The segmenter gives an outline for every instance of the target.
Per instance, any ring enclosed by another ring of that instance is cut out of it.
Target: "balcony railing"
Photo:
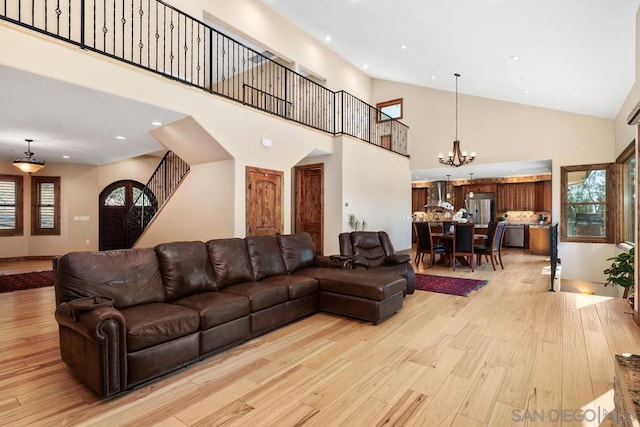
[[[389,117],[363,101],[344,91],[334,92],[281,65],[268,57],[223,34],[202,22],[158,0],[0,0],[0,19],[17,24],[181,82],[242,103],[246,105],[333,135],[346,134],[406,156],[408,127],[400,122]]]

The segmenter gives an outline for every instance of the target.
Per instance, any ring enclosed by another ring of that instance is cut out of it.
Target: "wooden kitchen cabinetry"
[[[427,204],[428,198],[428,188],[412,188],[412,212],[422,212],[426,210],[424,206]]]
[[[535,183],[536,201],[536,211],[546,211],[550,212],[552,208],[552,185],[551,181],[541,181]]]
[[[496,196],[497,200],[497,209],[499,212],[510,211],[531,211],[536,210],[536,183],[530,182],[532,183],[524,183],[502,184],[497,186]]]

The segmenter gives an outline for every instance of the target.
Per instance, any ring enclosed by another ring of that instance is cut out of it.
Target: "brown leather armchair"
[[[406,293],[410,294],[414,293],[415,287],[415,273],[410,263],[411,255],[407,254],[396,254],[390,239],[387,233],[383,231],[356,231],[354,232],[347,232],[339,234],[340,255],[352,257],[354,268],[378,269],[398,274],[406,279],[407,283],[407,288]]]

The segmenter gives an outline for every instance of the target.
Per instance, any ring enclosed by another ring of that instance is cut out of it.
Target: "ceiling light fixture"
[[[125,140],[128,139],[124,136],[116,136],[115,139],[121,140]]]
[[[153,121],[152,123],[151,121],[151,125],[156,126],[161,126],[163,123],[159,121]]]
[[[25,139],[28,145],[27,151],[25,153],[26,157],[13,159],[12,164],[19,169],[24,172],[30,175],[40,170],[45,167],[45,162],[34,159],[34,153],[31,152],[30,147],[30,143],[34,141],[31,139]]]
[[[447,160],[445,159],[443,154],[439,153],[438,157],[440,163],[454,167],[459,167],[472,162],[476,158],[476,153],[472,152],[468,155],[466,151],[461,151],[460,146],[460,142],[458,139],[458,79],[461,74],[455,73],[454,75],[456,79],[455,100],[456,111],[455,116],[455,139],[453,142],[453,150],[448,152]]]

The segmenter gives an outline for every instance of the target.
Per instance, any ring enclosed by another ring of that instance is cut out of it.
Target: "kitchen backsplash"
[[[551,221],[551,216],[549,212],[527,211],[508,211],[506,212],[498,213],[498,216],[503,216],[508,223],[521,224],[539,224],[539,218],[541,214],[545,217],[544,223],[548,225]]]

